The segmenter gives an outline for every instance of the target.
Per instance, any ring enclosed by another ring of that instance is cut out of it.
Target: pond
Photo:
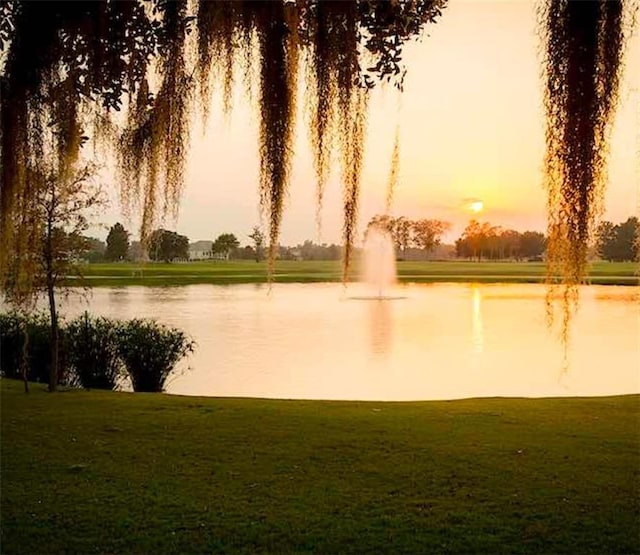
[[[73,295],[63,302],[63,310],[69,317],[88,309],[93,313],[119,318],[148,317],[184,329],[198,342],[196,351],[169,380],[166,391],[174,394],[305,399],[380,400],[397,401],[496,396],[595,396],[640,392],[640,342],[639,295],[637,287],[591,286],[582,287],[580,308],[573,320],[570,343],[565,355],[558,329],[547,327],[543,285],[465,284],[399,285],[388,300],[367,299],[356,285],[345,290],[340,284],[275,284],[270,291],[266,285],[94,288],[85,300]]]

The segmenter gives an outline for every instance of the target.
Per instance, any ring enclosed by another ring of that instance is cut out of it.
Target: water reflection
[[[471,340],[474,352],[479,354],[483,352],[484,348],[484,338],[482,316],[482,296],[479,284],[472,284],[472,327]]]
[[[373,300],[368,303],[369,309],[369,322],[371,345],[371,352],[375,355],[384,355],[390,352],[392,345],[393,324],[391,311],[392,305],[395,301],[383,300]]]
[[[581,289],[581,306],[573,321],[569,371],[559,379],[558,374],[563,358],[562,345],[545,323],[544,285],[433,284],[404,286],[390,293],[403,299],[391,301],[346,301],[340,284],[274,284],[270,295],[267,288],[253,285],[216,286],[202,285],[166,288],[123,287],[93,289],[89,304],[92,312],[118,318],[149,317],[180,327],[196,339],[197,351],[180,369],[193,368],[174,377],[168,391],[178,394],[290,398],[408,400],[495,396],[584,396],[640,392],[640,322],[637,309],[637,294],[624,287],[589,286]],[[87,309],[87,303],[73,296],[65,302],[64,311],[69,317]],[[349,298],[360,291],[349,289]]]

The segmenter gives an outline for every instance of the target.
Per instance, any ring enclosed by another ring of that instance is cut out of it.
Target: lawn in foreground
[[[83,269],[86,283],[91,286],[118,285],[175,285],[205,283],[220,284],[262,283],[267,280],[266,264],[252,261],[196,261],[184,263],[126,263],[88,264]],[[418,262],[402,261],[397,263],[398,281],[411,283],[468,281],[483,282],[521,282],[538,283],[545,280],[546,268],[544,263],[510,262],[473,262],[463,261],[441,262]],[[276,282],[335,282],[342,280],[342,269],[340,261],[277,261],[274,276]],[[605,284],[638,285],[638,264],[598,262],[590,266],[589,277],[592,283]],[[353,268],[352,279],[358,279],[357,263]]]
[[[179,397],[166,395],[73,391],[50,395],[37,385],[25,396],[19,383],[2,380],[1,528],[3,553],[99,552],[104,553],[286,552],[566,553],[640,553],[639,396],[582,399],[493,399],[413,403],[313,402]]]

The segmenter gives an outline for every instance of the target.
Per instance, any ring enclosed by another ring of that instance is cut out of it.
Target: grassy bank
[[[20,383],[1,380],[2,553],[122,553],[268,552],[588,553],[640,553],[639,396],[581,399],[496,399],[410,403],[307,402],[176,397],[161,395],[73,391],[50,395],[35,385],[31,394],[23,395]]]
[[[167,264],[163,263],[134,264],[130,263],[102,264],[92,264],[84,267],[83,272],[89,286],[128,285],[177,285],[203,283],[215,284],[256,283],[266,282],[266,264],[249,261],[204,261],[196,262]],[[453,282],[457,281],[494,282],[529,282],[534,283],[544,281],[546,271],[544,263],[457,262],[398,262],[398,277],[401,282]],[[339,262],[321,261],[278,261],[274,279],[278,282],[328,282],[341,280],[341,266]],[[638,283],[638,265],[631,263],[597,263],[592,266],[589,278],[592,283],[630,285]]]

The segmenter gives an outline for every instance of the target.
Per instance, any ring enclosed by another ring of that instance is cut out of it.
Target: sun
[[[481,212],[484,208],[484,204],[482,200],[473,200],[469,205],[469,209],[476,214]]]

